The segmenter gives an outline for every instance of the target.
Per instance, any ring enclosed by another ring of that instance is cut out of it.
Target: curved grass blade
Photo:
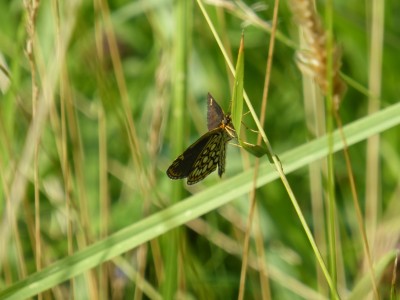
[[[254,145],[243,141],[240,139],[240,135],[241,125],[243,113],[243,91],[244,69],[244,34],[242,33],[238,55],[235,74],[236,73],[233,90],[232,107],[232,122],[236,131],[237,138],[240,145],[247,151],[253,155],[257,157],[261,157],[266,154],[270,157],[266,148],[258,145]],[[272,159],[269,160],[272,161]]]
[[[236,67],[236,72],[233,90],[232,107],[232,122],[239,140],[240,135],[243,107],[243,89],[244,67],[244,34],[242,33],[239,50]]]

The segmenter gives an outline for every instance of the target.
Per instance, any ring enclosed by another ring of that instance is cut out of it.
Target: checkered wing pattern
[[[221,177],[225,170],[226,144],[233,137],[232,133],[234,130],[229,115],[225,115],[221,108],[210,94],[208,94],[208,119],[207,117],[209,131],[201,137],[184,151],[171,165],[167,170],[167,175],[172,179],[179,179],[186,178],[189,185],[194,184],[202,180],[218,168],[218,173]]]

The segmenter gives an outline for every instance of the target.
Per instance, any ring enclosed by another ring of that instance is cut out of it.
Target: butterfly
[[[190,146],[179,156],[175,159],[166,172],[171,179],[178,179],[187,178],[187,184],[192,185],[202,180],[218,168],[218,173],[220,178],[225,171],[226,145],[228,141],[235,137],[235,130],[231,121],[230,114],[225,114],[212,95],[208,92],[207,103],[207,123],[209,131],[202,136]]]

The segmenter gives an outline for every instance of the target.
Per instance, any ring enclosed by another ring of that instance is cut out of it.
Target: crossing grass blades
[[[178,156],[167,170],[167,175],[172,179],[182,179],[187,177],[187,184],[192,185],[202,180],[218,168],[218,173],[221,177],[225,170],[226,144],[233,138],[237,136],[231,120],[230,114],[225,114],[212,95],[208,92],[207,103],[208,101],[207,123],[209,131],[202,136],[190,146],[179,156]]]

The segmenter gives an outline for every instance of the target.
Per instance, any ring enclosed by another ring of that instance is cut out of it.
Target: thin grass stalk
[[[8,252],[8,254],[15,253],[17,257],[17,273],[19,278],[24,278],[27,274],[25,259],[23,255],[23,251],[21,245],[21,240],[19,231],[14,214],[12,212],[12,203],[10,203],[10,190],[9,185],[15,173],[15,165],[16,161],[12,151],[12,140],[9,136],[14,136],[13,131],[13,120],[15,108],[11,107],[16,101],[4,98],[4,102],[9,104],[2,112],[2,117],[0,121],[0,136],[2,149],[0,159],[0,167],[1,193],[2,197],[1,200],[5,207],[3,213],[8,219],[7,229],[11,231],[13,239],[9,244],[10,250],[14,246],[16,247],[15,251]],[[13,271],[10,264],[12,260],[10,260],[8,256],[0,255],[1,270],[4,278],[5,285],[11,285],[13,281]],[[8,93],[9,96],[12,93]]]
[[[32,93],[31,97],[32,105],[32,118],[36,118],[36,112],[38,101],[39,87],[38,89],[35,58],[36,38],[35,39],[36,31],[36,18],[39,5],[39,1],[24,1],[27,18],[26,23],[27,39],[25,53],[28,58],[31,78],[31,85]],[[34,199],[34,224],[32,224],[34,229],[34,247],[33,247],[35,258],[36,268],[39,272],[42,268],[41,263],[41,250],[40,219],[40,208],[39,185],[39,162],[38,164],[39,155],[38,150],[40,141],[34,145],[33,162]],[[39,299],[43,296],[40,294]]]
[[[33,168],[34,172],[34,196],[35,226],[35,253],[36,259],[35,259],[37,271],[40,271],[42,267],[42,261],[41,263],[42,256],[41,237],[40,230],[41,226],[40,219],[40,195],[39,191],[40,187],[39,178],[39,144],[36,144],[34,148]],[[42,294],[38,294],[38,300],[42,299]],[[37,101],[33,101],[33,107],[35,107]],[[35,112],[33,112],[32,116],[35,117]]]
[[[282,169],[280,160],[275,156],[277,155],[272,155],[272,160],[275,167],[279,175],[291,201],[308,238],[317,260],[320,266],[331,289],[334,290],[333,284],[328,271],[322,258],[319,250],[312,235],[311,231],[308,226],[302,213],[299,205],[287,179]],[[218,35],[201,1],[202,0],[196,0],[216,40],[225,59],[233,74],[235,73],[232,63],[229,59]],[[244,98],[255,123],[260,133],[267,148],[269,153],[273,154],[272,148],[263,129],[252,105],[246,92],[244,90]]]
[[[77,192],[76,190],[78,200],[73,205],[75,206],[81,228],[78,232],[75,237],[77,241],[78,249],[84,249],[92,238],[89,213],[89,208],[85,181],[85,162],[84,151],[81,139],[82,135],[80,131],[79,119],[75,110],[76,106],[73,102],[72,96],[67,103],[66,109],[68,122],[67,121],[72,147],[72,154],[74,158],[73,163],[73,171]],[[61,45],[66,47],[66,42],[65,38],[60,38]],[[63,60],[59,60],[60,76],[63,66],[60,62],[64,62],[64,58]],[[62,78],[65,80],[68,76]],[[61,23],[60,27],[62,27]],[[61,36],[62,32],[60,32]]]
[[[231,61],[233,61],[233,57],[231,49],[231,45],[229,37],[227,33],[226,22],[225,15],[225,11],[220,7],[216,7],[217,20],[219,21],[219,32],[223,33],[222,38],[222,42],[224,46],[225,49],[227,49],[227,54]],[[225,65],[226,69],[227,76],[229,81],[229,86],[232,87],[233,85],[234,79],[227,65]]]
[[[132,158],[136,172],[135,173],[139,187],[142,192],[143,198],[147,202],[149,199],[148,193],[149,191],[147,187],[148,185],[149,175],[143,164],[143,157],[140,150],[140,143],[132,117],[128,93],[120,56],[114,31],[110,15],[110,11],[107,2],[102,0],[95,0],[95,4],[100,11],[103,19],[105,28],[107,45],[108,45],[120,95],[121,95],[122,117],[127,134]],[[144,261],[140,262],[145,265]],[[138,289],[136,292],[141,293]],[[144,268],[140,268],[141,272]]]
[[[67,92],[67,88],[69,85],[68,77],[66,69],[64,65],[62,72],[62,79],[60,85],[60,95],[61,117],[61,141],[62,145],[60,158],[61,162],[61,166],[63,179],[63,184],[65,196],[65,204],[66,212],[65,221],[67,225],[67,252],[70,257],[74,253],[73,244],[74,239],[73,230],[73,205],[71,200],[72,186],[72,181],[71,176],[70,165],[68,159],[68,151],[67,128],[67,117],[68,103],[72,103],[72,101],[69,92]],[[74,288],[74,279],[70,279],[70,288],[73,292]]]
[[[89,243],[93,238],[91,232],[90,220],[89,215],[87,194],[85,182],[85,166],[84,151],[82,145],[80,127],[77,113],[75,109],[77,106],[72,98],[71,95],[67,94],[66,101],[66,110],[68,130],[70,134],[72,149],[72,154],[74,158],[71,174],[67,173],[68,179],[66,183],[68,185],[69,180],[75,178],[76,190],[78,202],[71,202],[70,216],[74,216],[74,212],[78,215],[77,226],[80,228],[75,235],[72,232],[72,245],[75,238],[76,240],[78,249],[85,249]],[[97,294],[98,290],[94,270],[89,270],[84,277],[88,286],[87,290],[90,296],[96,299],[99,298]],[[74,286],[78,278],[73,278]],[[68,76],[68,75],[63,78],[65,80]],[[70,221],[73,222],[73,217]],[[66,201],[69,202],[71,198]]]
[[[67,115],[67,102],[71,103],[70,85],[67,68],[64,60],[60,72],[60,107],[59,134],[55,134],[56,144],[59,152],[59,156],[62,175],[65,200],[65,213],[66,211],[65,219],[67,238],[67,252],[69,256],[73,254],[73,240],[74,242],[73,230],[71,193],[72,189],[71,184],[71,178],[70,165],[68,160]],[[54,1],[52,7],[55,18],[55,32],[57,44],[57,49],[61,49],[64,42],[61,32],[60,24],[61,22],[59,13],[60,9],[59,1]],[[74,279],[69,280],[71,294],[74,294]],[[53,110],[52,115],[55,116],[57,115],[55,106],[53,104],[52,108]],[[53,290],[55,294],[61,294],[60,289],[58,288]]]
[[[4,169],[5,171],[4,165],[2,161],[2,159],[0,159],[0,178],[3,198],[5,203],[5,213],[8,214],[11,206],[9,202],[9,193],[5,178],[5,176],[3,173]],[[11,270],[10,261],[7,257],[1,257],[0,264],[1,262],[1,269],[3,276],[3,280],[7,286],[12,284],[12,274]],[[14,218],[13,218],[9,220],[10,222],[11,231],[14,233],[14,237],[19,239],[19,233],[15,230],[16,228]],[[17,265],[21,262],[21,258],[17,260]],[[25,267],[25,262],[24,265]]]
[[[327,103],[327,120],[328,145],[329,149],[328,160],[328,193],[327,218],[328,232],[329,254],[330,275],[333,281],[333,288],[337,291],[337,265],[336,228],[336,215],[335,192],[333,145],[333,132],[334,128],[333,123],[333,109],[334,111],[333,102],[333,56],[333,9],[332,0],[327,0],[325,15],[327,25],[326,40],[326,71],[327,91],[326,95]],[[336,299],[335,291],[331,290],[331,296]]]
[[[64,193],[66,201],[66,217],[65,222],[67,225],[71,222],[69,213],[70,197],[66,182],[68,183],[67,175],[66,175],[69,169],[66,151],[66,138],[65,107],[65,99],[70,91],[69,81],[67,75],[67,70],[65,61],[62,61],[60,71],[60,108],[59,106],[61,118],[58,114],[58,106],[57,108],[55,100],[50,107],[49,116],[49,121],[51,125],[55,142],[64,182]],[[56,49],[58,50],[62,48],[63,42],[61,34],[60,21],[60,9],[58,0],[51,3],[51,12],[54,17],[54,36],[56,43]],[[60,286],[54,286],[51,291],[47,291],[43,295],[39,293],[39,297],[48,298],[50,293],[52,293],[56,299],[62,298],[62,292]],[[73,238],[71,233],[67,238],[68,244],[72,246],[66,250],[72,249]],[[50,263],[49,257],[45,256],[42,259],[42,264],[47,265]],[[47,252],[50,246],[44,244],[43,253]],[[73,278],[70,281],[70,288],[73,292],[74,285],[73,284]],[[73,251],[72,250],[67,254],[72,255]]]
[[[326,33],[322,27],[312,1],[302,0],[291,0],[291,7],[294,15],[299,25],[303,27],[305,39],[308,43],[307,52],[298,51],[297,55],[299,67],[303,72],[311,74],[327,97],[326,116],[326,124],[328,135],[328,146],[330,150],[327,158],[328,164],[327,178],[328,182],[328,194],[327,217],[330,273],[333,280],[333,287],[331,287],[331,295],[334,296],[337,289],[337,260],[336,256],[338,252],[336,244],[336,215],[335,208],[333,146],[333,112],[338,109],[339,101],[335,102],[333,95],[337,95],[335,99],[340,99],[339,95],[343,93],[344,88],[338,73],[340,65],[339,54],[338,50],[334,48],[332,28],[333,20],[332,7],[332,3],[328,2],[326,6],[326,20],[328,28]]]
[[[137,134],[134,121],[132,117],[128,92],[125,79],[120,55],[118,49],[117,42],[111,19],[109,7],[106,1],[100,0],[95,0],[95,5],[97,5],[101,13],[104,23],[107,44],[109,47],[112,62],[120,95],[121,95],[122,119],[127,133],[130,150],[135,169],[134,175],[136,175],[136,180],[142,193],[143,198],[147,205],[150,200],[148,187],[151,176],[149,174],[148,170],[144,167],[142,154],[140,148],[140,141]],[[140,272],[144,272],[146,261],[140,258]],[[141,290],[136,290],[136,295],[141,294]],[[143,251],[138,251],[144,255]]]
[[[351,165],[351,160],[348,151],[347,152],[348,147],[345,136],[343,130],[340,117],[335,112],[335,116],[344,145],[344,150],[343,152],[345,157],[346,165],[347,172],[349,176],[350,185],[354,207],[356,212],[357,221],[361,235],[363,249],[366,257],[368,268],[369,273],[370,271],[372,287],[375,299],[380,299],[379,295],[376,281],[373,268],[373,263],[371,257],[369,244],[367,236],[365,229],[363,225],[364,221],[361,209],[359,204],[359,200],[357,192],[356,187],[354,176]]]
[[[104,23],[104,27],[107,43],[109,47],[113,68],[121,98],[122,116],[124,124],[128,137],[131,154],[135,169],[138,170],[134,173],[137,177],[137,182],[142,192],[145,199],[147,199],[147,171],[143,166],[143,158],[140,149],[140,144],[132,117],[128,92],[125,79],[120,55],[118,49],[116,37],[114,32],[113,25],[111,20],[109,7],[106,0],[93,0],[98,2],[97,4],[101,13]]]
[[[38,1],[25,1],[25,8],[27,12],[27,22],[26,27],[28,39],[26,49],[26,54],[28,58],[30,69],[31,77],[32,99],[32,117],[36,118],[36,108],[39,91],[36,80],[36,68],[34,54],[35,44],[35,24],[37,12],[39,5]],[[40,221],[40,208],[39,187],[38,153],[39,143],[34,146],[33,162],[34,192],[34,232],[35,236],[34,241],[34,248],[36,268],[39,272],[41,268],[41,252]],[[41,298],[42,294],[39,294],[39,298]]]
[[[342,126],[340,117],[338,113],[339,105],[345,89],[345,85],[341,81],[339,72],[340,64],[340,54],[336,47],[334,47],[332,34],[330,33],[332,29],[325,33],[321,25],[312,3],[310,1],[294,0],[291,2],[293,12],[299,24],[303,26],[305,31],[305,35],[309,43],[310,50],[308,54],[298,55],[299,60],[299,66],[302,71],[307,73],[313,77],[319,85],[321,89],[327,96],[328,105],[327,114],[328,117],[327,124],[333,127],[333,123],[332,118],[335,117],[340,133],[342,130]],[[355,208],[357,212],[357,219],[362,238],[363,245],[368,264],[369,270],[371,274],[372,285],[377,297],[375,278],[373,271],[372,261],[370,257],[368,242],[365,238],[364,222],[362,216],[354,180],[347,146],[344,149],[347,170]],[[327,8],[327,17],[330,27],[332,27],[332,22],[331,9]],[[332,242],[336,226],[330,224],[330,235]],[[363,88],[356,84],[352,83],[354,87],[363,92],[366,92]],[[344,145],[347,145],[344,134],[341,135]],[[343,274],[341,286],[345,286],[345,279]],[[333,184],[330,184],[330,195],[332,200],[332,188]],[[333,266],[334,262],[331,260],[331,267],[336,268],[337,263]],[[335,211],[330,202],[330,212]],[[331,254],[335,250],[331,242]],[[333,177],[332,173],[328,174],[329,179]],[[327,215],[332,217],[332,212]],[[324,42],[328,45],[324,47]]]
[[[350,185],[358,222],[362,238],[362,242],[368,265],[368,268],[370,272],[373,291],[376,299],[380,299],[378,292],[373,269],[373,265],[370,254],[370,251],[364,228],[362,224],[364,224],[360,207],[353,174],[346,140],[343,134],[341,120],[338,113],[338,103],[340,103],[341,95],[335,88],[335,79],[338,75],[334,71],[334,53],[333,30],[333,5],[331,0],[327,4],[326,8],[327,30],[327,68],[328,90],[327,96],[328,108],[331,107],[328,116],[328,132],[333,132],[333,119],[335,116],[344,145],[344,153],[346,162],[346,166],[349,177]],[[332,219],[336,220],[334,203],[330,203],[331,196],[329,199],[330,204],[329,205],[331,212],[329,215],[333,214]],[[330,189],[330,195],[332,195],[334,200],[334,182],[332,182],[332,186]],[[336,272],[336,260],[331,262],[331,266],[332,268],[334,263]],[[329,158],[332,157],[329,161],[333,160],[333,147]],[[336,246],[332,245],[331,250],[336,252]],[[336,228],[336,224],[332,224],[332,228]],[[368,180],[367,189],[370,184]],[[333,174],[333,165],[332,167],[332,176]],[[372,172],[379,173],[376,170]],[[379,142],[375,144],[379,146]],[[331,169],[328,164],[329,171]],[[383,28],[382,23],[380,28]]]
[[[158,170],[158,156],[163,140],[159,137],[165,135],[163,123],[163,119],[166,114],[167,98],[171,96],[169,90],[170,77],[169,68],[170,49],[161,54],[161,61],[156,72],[156,81],[157,99],[155,104],[153,107],[153,113],[150,132],[150,139],[148,143],[149,153],[149,160],[153,162],[150,181],[150,188],[156,190],[158,186],[157,176]],[[137,256],[139,265],[139,274],[145,278],[147,266],[147,256],[150,249],[152,255],[152,262],[155,272],[156,281],[155,286],[160,285],[163,280],[164,269],[165,270],[160,249],[160,239],[155,239],[149,242],[150,248],[144,243],[138,250]],[[152,208],[152,201],[146,201],[143,206],[142,215],[147,217],[150,213]]]
[[[99,224],[99,238],[106,238],[108,234],[110,201],[109,196],[108,165],[107,152],[107,116],[102,105],[99,105],[97,109],[98,129],[99,167],[99,196],[100,208],[99,215],[100,213]],[[94,24],[95,32],[95,37],[97,56],[97,62],[100,70],[97,77],[99,86],[103,85],[102,79],[104,74],[103,65],[104,67],[104,40],[102,32],[101,20],[98,18]],[[98,267],[99,295],[100,299],[107,299],[109,292],[109,263],[107,261]],[[94,2],[95,11],[98,11],[97,2]],[[100,96],[104,102],[104,93],[100,93]]]
[[[323,182],[326,177],[327,171],[327,164],[326,159],[322,159],[319,161],[314,162],[309,165],[309,179],[313,223],[315,239],[321,250],[323,259],[326,260],[326,243],[327,245],[325,229],[326,227],[324,213],[324,191]],[[317,138],[325,134],[325,108],[321,92],[314,80],[313,80],[302,72],[303,94],[305,112],[306,126],[311,139]],[[317,279],[319,290],[325,294],[327,287],[326,282],[319,267],[316,268],[317,275]],[[299,33],[300,37],[300,49],[309,49],[304,37],[303,32],[300,27]]]
[[[75,178],[79,203],[71,202],[70,217],[74,216],[74,211],[78,216],[78,224],[74,224],[81,227],[74,236],[72,228],[71,227],[72,235],[72,249],[73,247],[73,240],[76,239],[78,249],[82,249],[86,248],[92,238],[90,233],[91,229],[89,221],[88,200],[85,184],[84,167],[84,155],[82,146],[80,129],[75,109],[76,105],[73,104],[73,100],[69,99],[67,107],[68,125],[71,139],[73,158],[74,156],[73,168],[75,172],[71,172],[70,176],[66,175],[72,180]],[[96,281],[93,270],[89,270],[85,275],[87,281],[89,294],[94,297],[97,294]],[[75,277],[74,281],[78,279]]]
[[[250,209],[244,247],[244,256],[242,266],[239,295],[238,299],[243,299],[244,293],[244,288],[247,265],[248,247],[249,236],[250,236],[254,213],[258,211],[256,201],[256,180],[258,176],[259,170],[260,159],[256,157],[255,161],[253,181],[253,186],[250,195]],[[273,17],[271,34],[269,44],[268,57],[266,67],[266,71],[260,115],[260,122],[264,127],[266,111],[269,88],[273,58],[273,54],[275,41],[275,36],[277,28],[277,23],[279,7],[279,0],[275,0],[274,5]],[[256,231],[256,243],[260,266],[260,282],[263,299],[271,299],[271,294],[268,277],[267,268],[265,257],[265,253],[262,242],[258,239],[262,239],[261,228],[258,227]],[[262,138],[260,134],[258,134],[257,141],[257,145],[261,145]],[[256,222],[256,225],[260,226],[260,222]]]
[[[108,158],[107,154],[108,150],[107,143],[107,124],[106,115],[104,112],[103,107],[99,106],[98,109],[98,117],[99,123],[98,127],[99,143],[99,177],[100,217],[100,222],[99,226],[100,230],[100,238],[106,238],[108,234],[108,230],[110,217],[109,215],[110,209],[109,188],[108,173]],[[108,263],[105,263],[100,266],[100,270],[99,279],[100,285],[99,294],[102,299],[106,299],[109,292],[108,283],[109,274],[108,273]]]
[[[264,241],[262,231],[262,227],[260,217],[260,212],[257,205],[257,201],[256,203],[254,218],[255,227],[254,231],[257,256],[257,261],[259,268],[259,278],[261,287],[262,297],[263,300],[267,300],[272,299],[271,293],[269,267],[267,263],[266,252],[264,246]]]
[[[107,152],[108,154],[107,139],[107,115],[103,105],[106,101],[105,97],[106,97],[104,90],[101,89],[100,96],[102,101],[100,106],[97,108],[98,124],[99,150],[99,182],[100,220],[99,226],[100,232],[100,238],[106,238],[108,234],[110,218],[110,208],[109,189],[108,170],[109,166]],[[104,46],[106,43],[103,31],[103,23],[101,18],[96,18],[94,26],[95,28],[95,36],[97,60],[96,61],[99,70],[97,78],[97,82],[98,86],[102,87],[106,85],[104,81],[106,71],[104,67],[105,65],[105,48]],[[108,296],[111,290],[109,278],[113,278],[110,274],[111,265],[108,261],[99,266],[98,278],[99,284],[99,295],[100,299],[108,299]],[[101,16],[101,3],[98,1],[93,1],[94,9]]]
[[[12,210],[12,204],[10,200],[10,193],[8,185],[5,180],[5,176],[2,171],[0,175],[4,193],[6,210],[5,213],[8,219],[7,225],[10,229],[13,234],[13,241],[11,241],[10,246],[15,246],[15,251],[12,251],[11,253],[15,253],[17,262],[17,270],[18,278],[22,279],[26,277],[28,273],[25,260],[23,253],[23,248],[21,242],[21,237],[17,222],[16,217]],[[1,263],[6,267],[4,267],[6,274],[6,280],[8,279],[11,285],[12,281],[12,274],[11,269],[9,264],[10,260],[8,256],[3,255],[0,259]],[[6,169],[3,168],[3,164],[0,164],[1,171]],[[33,244],[31,249],[34,249]],[[10,255],[10,252],[7,252],[6,253]]]
[[[27,23],[26,25],[27,35],[26,54],[29,62],[31,79],[32,97],[32,118],[36,118],[36,111],[38,103],[38,99],[39,89],[37,83],[37,79],[35,58],[36,38],[35,40],[36,30],[36,18],[39,6],[39,1],[35,0],[24,2],[27,13]],[[37,271],[40,271],[42,267],[42,256],[40,227],[41,229],[40,221],[40,209],[39,176],[39,150],[40,140],[34,145],[33,162],[34,195],[34,212],[35,218],[34,222],[35,240],[34,238],[35,246],[35,251],[34,249],[36,267]],[[42,299],[42,294],[38,294],[38,300]]]
[[[369,53],[368,87],[370,95],[368,101],[368,114],[371,114],[379,110],[380,106],[382,75],[382,64],[384,32],[385,8],[385,1],[373,0],[371,10],[371,21]],[[366,196],[366,204],[365,211],[367,223],[366,222],[368,241],[373,245],[375,241],[375,234],[377,226],[377,218],[380,213],[379,209],[380,191],[380,136],[376,135],[367,139],[366,160],[366,188],[365,192]]]
[[[173,97],[172,108],[172,119],[174,120],[171,132],[172,147],[174,155],[181,153],[184,148],[184,139],[186,119],[185,114],[187,94],[188,55],[189,49],[192,14],[191,5],[190,1],[183,0],[179,0],[175,2],[174,13],[176,17],[176,29],[174,39],[174,52],[173,54],[174,60]],[[181,234],[178,228],[163,236],[162,240],[164,252],[165,266],[161,288],[163,298],[168,299],[174,298],[178,289],[178,281],[184,277],[180,272],[183,269],[177,264],[181,263],[177,256],[183,255],[179,246]],[[183,195],[182,182],[172,183],[171,202],[174,203],[181,199]]]
[[[245,237],[243,241],[243,250],[242,261],[239,287],[238,300],[240,300],[244,299],[246,276],[249,252],[249,244],[252,225],[254,219],[254,215],[256,203],[256,201],[252,199],[254,199],[253,193],[250,193],[251,199],[249,214],[247,218],[247,224],[246,228]]]

